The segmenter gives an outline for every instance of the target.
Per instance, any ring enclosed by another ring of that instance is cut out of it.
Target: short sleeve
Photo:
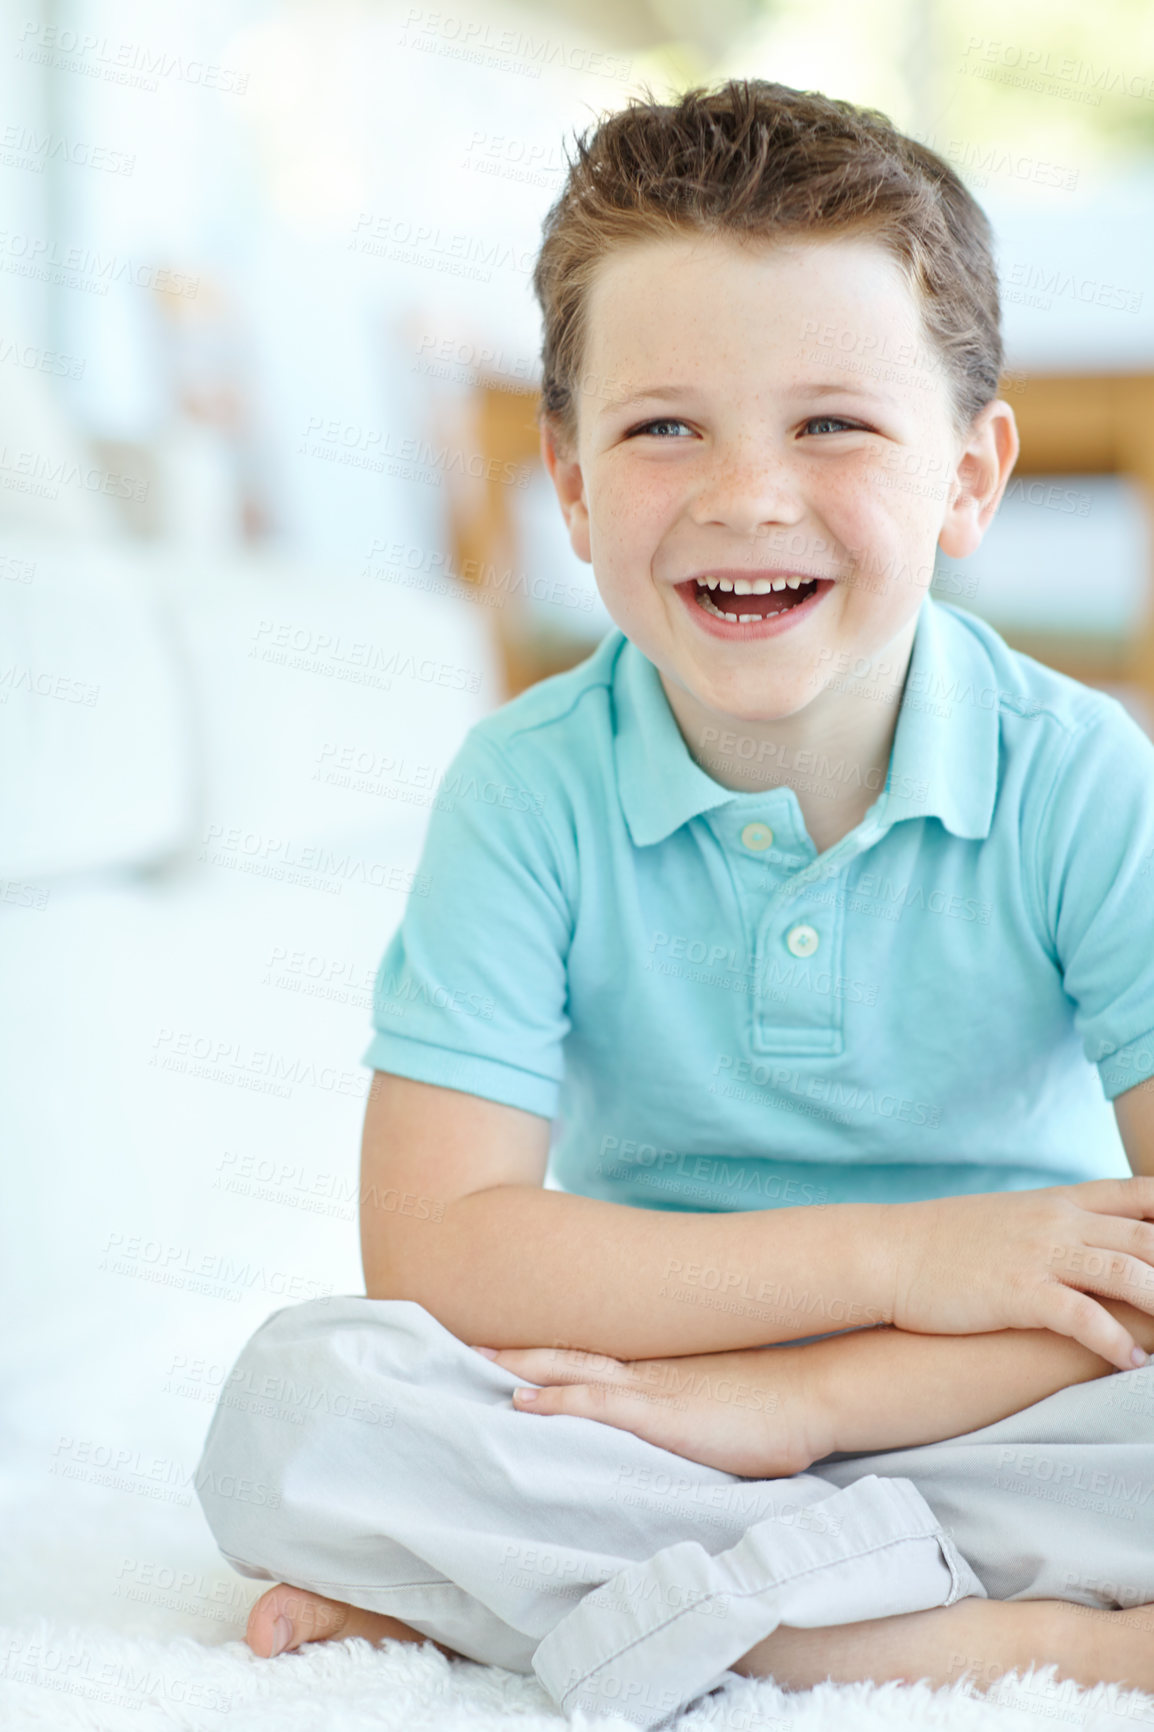
[[[1076,1006],[1074,1020],[1087,1060],[1097,1065],[1105,1095],[1110,1100],[1154,1075],[1154,745],[1116,700],[1105,698],[1097,715],[1068,739],[1036,829],[1036,882],[1042,908],[1063,973],[1065,990]]]
[[[470,732],[439,784],[422,851],[419,880],[426,894],[411,893],[400,925],[385,951],[375,979],[372,1017],[375,1035],[361,1061],[374,1068],[474,1094],[550,1118],[555,1114],[563,1072],[563,1042],[569,1029],[567,962],[573,927],[572,909],[562,881],[561,853],[548,821],[548,806],[558,804],[557,791],[529,785],[480,725]]]

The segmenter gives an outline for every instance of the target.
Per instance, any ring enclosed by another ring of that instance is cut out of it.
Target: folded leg
[[[960,1556],[970,1583],[957,1591],[997,1600],[1066,1601],[1102,1608],[1145,1607],[1154,1600],[1154,1366],[1069,1387],[999,1422],[951,1440],[889,1452],[828,1457],[785,1485],[822,1480],[843,1490],[865,1492],[887,1482],[910,1499],[910,1514],[931,1510],[944,1561]],[[900,1601],[903,1583],[889,1599],[884,1565],[902,1556],[892,1545],[869,1555],[868,1521],[880,1517],[877,1503],[843,1513],[831,1502],[813,1505],[812,1516],[841,1520],[845,1555],[838,1571],[806,1577],[804,1548],[795,1575],[789,1542],[769,1523],[754,1524],[731,1551],[702,1563],[691,1547],[671,1545],[589,1594],[542,1640],[533,1666],[558,1703],[593,1711],[617,1697],[630,1717],[646,1727],[660,1724],[660,1688],[689,1683],[700,1655],[723,1656],[725,1643],[698,1646],[688,1619],[658,1618],[651,1586],[666,1581],[701,1592],[704,1612],[711,1591],[723,1594],[729,1620],[746,1638],[767,1611],[770,1634],[779,1624],[798,1629],[852,1624],[917,1609]],[[949,1605],[957,1593],[931,1603]]]
[[[811,1472],[785,1480],[746,1480],[678,1457],[614,1427],[571,1416],[546,1417],[513,1409],[512,1390],[525,1380],[474,1353],[414,1302],[349,1298],[319,1300],[275,1312],[247,1343],[222,1393],[196,1474],[197,1494],[221,1551],[243,1574],[280,1581],[396,1618],[467,1657],[538,1675],[561,1706],[613,1707],[650,1726],[722,1681],[735,1660],[779,1625],[833,1624],[944,1605],[983,1589],[928,1504],[901,1478],[858,1473],[840,1488]]]
[[[848,1486],[865,1474],[911,1481],[958,1546],[991,1598],[1000,1600],[1052,1598],[1105,1607],[1136,1606],[1154,1601],[1154,1365],[1070,1386],[1000,1421],[953,1439],[890,1452],[830,1457],[810,1467],[810,1473],[838,1487]]]

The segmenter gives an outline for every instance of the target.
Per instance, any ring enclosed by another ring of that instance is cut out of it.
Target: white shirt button
[[[820,943],[818,932],[809,924],[799,924],[791,929],[786,936],[786,946],[792,955],[799,958],[806,958],[814,954]]]
[[[755,852],[761,852],[771,847],[774,840],[774,831],[763,823],[754,822],[746,825],[741,832],[741,841],[748,850]]]

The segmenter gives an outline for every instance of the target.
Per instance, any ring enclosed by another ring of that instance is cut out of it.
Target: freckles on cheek
[[[610,544],[631,558],[641,555],[647,562],[674,513],[663,504],[662,496],[650,486],[635,486],[624,479],[605,489],[591,503],[591,523],[599,529],[602,548],[607,554],[611,552]]]

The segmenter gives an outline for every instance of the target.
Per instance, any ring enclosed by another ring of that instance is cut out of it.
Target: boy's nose
[[[791,466],[778,455],[759,450],[739,456],[728,454],[719,457],[713,467],[699,478],[695,498],[695,514],[701,523],[719,523],[746,535],[756,533],[763,525],[775,523],[796,524],[804,510],[797,478],[791,472]]]

